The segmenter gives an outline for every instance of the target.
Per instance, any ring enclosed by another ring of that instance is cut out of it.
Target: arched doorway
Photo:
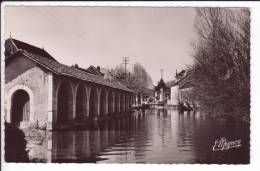
[[[110,91],[108,97],[108,111],[110,114],[113,113],[113,96],[112,91]]]
[[[90,92],[89,111],[89,117],[93,117],[97,116],[98,110],[98,96],[97,91],[95,87],[92,87]]]
[[[106,114],[106,102],[107,104],[106,100],[106,96],[105,89],[102,89],[100,96],[100,115],[103,116]]]
[[[17,126],[20,126],[20,122],[25,121],[29,121],[30,119],[30,101],[29,94],[24,90],[20,90],[22,89],[18,90],[12,95],[12,99],[11,116],[11,123]]]
[[[58,93],[58,99],[57,116],[57,123],[64,123],[68,122],[70,117],[72,118],[72,114],[73,98],[72,88],[70,84],[67,82],[62,82],[59,88]]]
[[[77,90],[76,97],[76,119],[79,120],[84,119],[84,114],[86,114],[86,91],[84,87],[80,85]]]

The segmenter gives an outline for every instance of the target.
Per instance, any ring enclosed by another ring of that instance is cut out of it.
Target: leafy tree
[[[130,73],[127,69],[127,73],[125,76],[125,71],[123,67],[121,66],[117,66],[113,69],[107,69],[107,71],[105,75],[106,79],[108,79],[112,81],[118,81],[122,83],[135,90],[141,91],[151,87],[153,86],[151,77],[146,71],[144,67],[139,63],[135,63],[131,72]]]
[[[153,84],[152,81],[151,77],[147,72],[143,66],[139,63],[135,63],[131,74],[130,76],[129,85],[130,87],[141,91],[142,90],[149,88],[151,88]]]
[[[196,98],[200,103],[202,109],[208,113],[216,115],[223,115],[237,119],[242,116],[249,117],[250,109],[250,11],[245,8],[198,8],[195,20],[195,30],[198,36],[198,40],[193,44],[194,52],[194,64],[192,67],[192,72],[194,79],[194,94],[196,94]]]
[[[106,69],[105,78],[112,81],[119,81],[121,82],[125,80],[125,72],[123,67],[119,65],[120,66],[116,66],[115,68],[110,69]],[[129,72],[128,70],[127,72]]]

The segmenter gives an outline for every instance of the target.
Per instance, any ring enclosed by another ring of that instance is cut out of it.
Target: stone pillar
[[[129,94],[128,109],[128,111],[130,111],[132,102],[132,98],[130,97],[133,95]]]
[[[126,103],[127,107],[127,111],[129,111],[129,110],[130,106],[129,108],[130,104],[129,106],[130,102],[130,95],[128,93],[127,98],[127,105]]]
[[[53,110],[52,125],[52,130],[53,128],[57,123],[58,115],[57,117],[58,113],[58,94],[59,88],[61,84],[61,80],[59,80],[54,77],[53,78],[53,94],[52,92],[53,98],[52,100],[53,104]]]
[[[118,112],[121,112],[121,96],[119,92],[118,95]]]
[[[77,91],[78,85],[76,85],[72,83],[71,82],[72,88],[73,97],[72,100],[72,119],[75,119],[76,117],[76,101]]]
[[[121,105],[122,103],[121,109],[123,113],[125,110],[125,96],[126,95],[122,94],[122,102]]]
[[[125,111],[128,112],[128,94],[126,94],[125,99]]]
[[[134,97],[133,99],[133,94],[131,94],[130,97],[130,111],[131,111],[133,103],[134,99],[133,101]]]
[[[126,97],[124,93],[123,100],[123,110],[125,113],[125,102],[127,101],[125,99]]]
[[[109,102],[109,98],[108,100],[109,96],[109,90],[107,90],[106,92],[105,90],[106,100],[105,108],[106,108],[105,114],[108,114],[109,113],[108,109],[110,108],[108,108]]]
[[[48,102],[47,100],[48,106],[47,105],[48,111],[48,115],[47,128],[48,130],[52,130],[53,128],[53,77],[52,73],[49,73],[48,76]]]
[[[125,97],[125,110],[127,113],[128,109],[128,94],[126,94]]]
[[[87,98],[86,107],[86,111],[87,117],[89,117],[89,113],[90,109],[89,111],[90,107],[90,97],[91,87],[87,86],[84,88],[86,88]]]
[[[84,92],[83,100],[84,100],[83,106],[83,110],[84,114],[83,112],[83,118],[86,119],[88,115],[87,114],[87,109],[88,111],[87,105],[88,97],[87,90],[83,85],[84,90],[83,88]]]
[[[115,113],[115,93],[112,92],[112,99],[113,97],[112,104],[112,113]]]
[[[98,95],[97,103],[98,101],[97,106],[97,114],[99,117],[100,113],[101,99],[100,97],[101,95],[101,88],[98,88],[97,86],[97,97]]]
[[[138,94],[135,94],[135,105],[138,105]]]

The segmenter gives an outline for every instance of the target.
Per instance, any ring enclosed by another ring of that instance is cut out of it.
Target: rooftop
[[[14,57],[19,53],[30,59],[41,66],[58,75],[62,75],[71,77],[89,82],[91,82],[110,87],[126,91],[132,92],[132,90],[122,84],[118,83],[120,82],[111,81],[104,79],[104,78],[94,74],[92,74],[83,70],[79,69],[75,67],[71,67],[60,63],[53,57],[47,52],[43,49],[34,46],[24,42],[11,38],[10,38],[6,40],[6,44],[10,43],[17,49],[11,55],[7,50],[8,48],[6,47],[6,59],[5,57],[6,62],[13,57]]]
[[[173,80],[166,82],[166,84],[167,87],[172,87],[176,85],[177,84],[176,80]]]

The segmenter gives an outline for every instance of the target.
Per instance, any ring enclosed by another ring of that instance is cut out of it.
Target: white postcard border
[[[260,115],[257,107],[260,106],[260,77],[259,79],[260,70],[260,2],[212,2],[150,2],[140,2],[127,1],[123,2],[3,2],[1,5],[1,46],[1,94],[1,126],[2,124],[1,134],[2,138],[1,145],[2,154],[1,152],[1,166],[4,171],[22,171],[35,170],[39,171],[54,170],[61,170],[65,171],[76,170],[107,170],[137,170],[141,169],[158,170],[173,170],[171,169],[198,170],[202,171],[209,170],[215,171],[222,170],[223,171],[233,169],[231,170],[242,171],[247,170],[256,171],[260,169],[260,136],[258,132],[260,129]],[[3,49],[4,41],[4,7],[10,5],[19,6],[23,5],[30,6],[40,6],[44,5],[53,6],[130,6],[137,6],[160,7],[172,6],[179,7],[245,7],[250,7],[251,11],[251,132],[250,145],[251,143],[250,152],[250,165],[220,165],[214,164],[210,165],[202,164],[162,164],[109,164],[49,164],[27,164],[5,163],[4,160],[4,145],[3,140],[4,136],[3,127],[3,117],[4,111],[3,107],[4,103],[3,95],[4,77],[4,47]]]

